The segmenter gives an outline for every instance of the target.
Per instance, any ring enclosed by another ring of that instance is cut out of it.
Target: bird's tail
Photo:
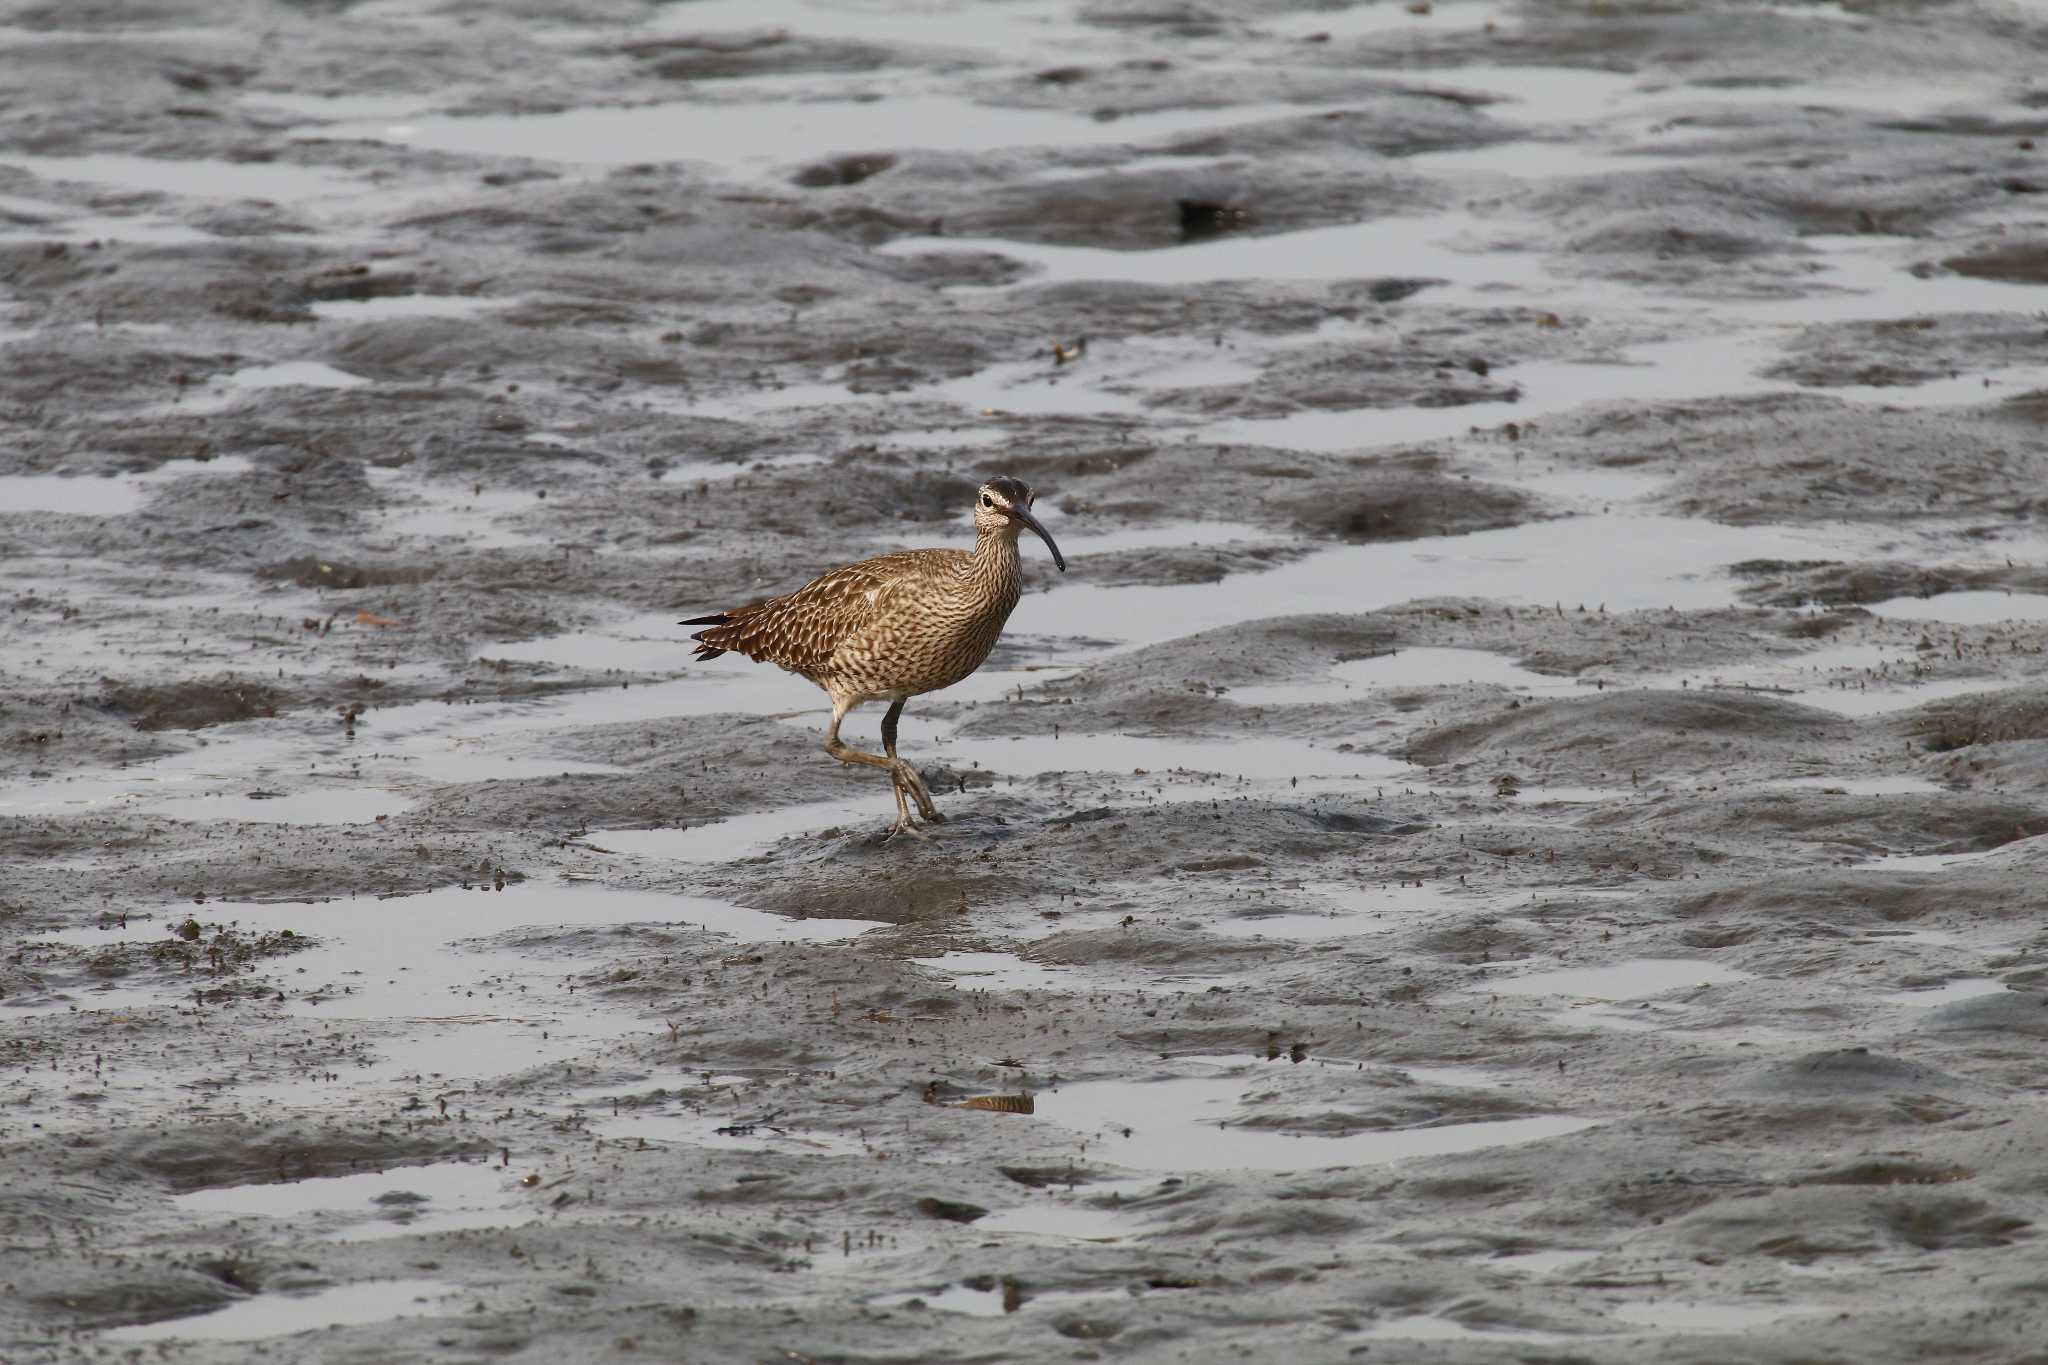
[[[725,648],[710,642],[708,638],[714,634],[714,630],[704,630],[694,634],[691,638],[699,642],[695,647],[694,658],[700,661],[716,658],[727,652]],[[734,619],[731,613],[721,612],[681,621],[680,625],[697,625],[715,628],[731,625]]]

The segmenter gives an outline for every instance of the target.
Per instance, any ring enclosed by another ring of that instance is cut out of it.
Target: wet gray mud
[[[0,1358],[13,1361],[1715,1361],[2042,1360],[2048,1014],[2048,11],[2037,4],[1124,3],[1120,0],[221,3],[8,5],[0,33]],[[820,694],[737,658],[691,663],[677,623],[889,547],[965,543],[971,490],[991,470],[1031,480],[1072,572],[1025,545],[1032,586],[983,672],[911,707],[902,736],[948,818],[927,843],[888,839],[884,784],[819,752]]]

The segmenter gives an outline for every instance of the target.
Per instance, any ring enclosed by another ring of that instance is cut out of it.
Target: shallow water
[[[457,1311],[451,1300],[464,1292],[460,1285],[434,1279],[393,1279],[366,1281],[304,1292],[259,1294],[209,1313],[114,1329],[100,1334],[99,1340],[113,1345],[176,1341],[253,1341],[328,1328],[420,1316],[441,1316]]]
[[[1749,979],[1750,973],[1702,960],[1688,959],[1636,959],[1603,967],[1565,969],[1504,978],[1490,977],[1484,984],[1471,989],[1498,995],[1558,995],[1610,1000],[1639,1000],[1683,989],[1693,989]]]
[[[341,172],[278,161],[244,162],[204,159],[165,159],[106,153],[76,156],[7,156],[6,163],[48,181],[112,185],[173,196],[269,200],[285,202],[341,197],[359,193],[365,188],[359,179]]]
[[[545,114],[481,115],[428,114],[396,121],[378,119],[322,124],[302,130],[302,136],[344,140],[363,139],[440,152],[531,157],[583,166],[615,166],[670,161],[701,164],[723,176],[754,177],[831,155],[877,151],[982,152],[1015,147],[1128,145],[1302,112],[1285,104],[1217,111],[1179,109],[1099,120],[1086,113],[993,106],[947,94],[899,94],[883,100],[864,90],[833,97],[701,100],[612,108],[580,108]],[[760,92],[765,82],[754,81],[749,92]]]
[[[280,388],[351,389],[369,385],[370,380],[319,361],[294,361],[243,368],[203,380],[194,390],[181,393],[168,407],[179,412],[194,414],[219,412],[239,403],[250,401],[255,393],[262,390]]]
[[[1427,596],[1482,596],[1521,605],[1620,610],[1719,607],[1735,602],[1734,584],[1722,567],[1746,559],[1850,558],[1872,535],[1854,528],[1727,527],[1683,518],[1618,514],[1538,523],[1468,535],[1324,549],[1284,566],[1201,585],[1100,587],[1082,584],[1058,585],[1042,596],[1065,628],[1142,644],[1271,615],[1274,602],[1286,602],[1288,614],[1369,610]],[[1037,593],[1018,607],[1018,623],[1029,629]]]
[[[701,928],[741,943],[841,941],[871,927],[863,920],[790,918],[697,896],[614,890],[590,883],[527,881],[492,889],[487,883],[409,895],[316,902],[212,902],[191,912],[206,925],[226,924],[249,936],[291,930],[314,945],[260,964],[263,979],[285,987],[272,1002],[260,991],[255,1008],[359,1029],[365,1054],[344,1072],[343,1085],[384,1087],[424,1078],[436,1089],[464,1079],[490,1079],[555,1059],[579,1055],[595,1044],[658,1028],[658,1022],[576,992],[572,964],[541,952],[480,946],[475,941],[519,927],[615,926],[637,923]],[[198,986],[220,986],[217,978],[189,976],[158,986],[121,983],[53,1001],[47,1008],[130,1010],[172,1004]],[[48,934],[38,942],[92,948],[162,939],[165,929],[140,920],[117,930],[90,927]],[[294,1076],[241,1085],[234,1092],[246,1100],[303,1098],[308,1080]]]
[[[1932,621],[1950,625],[1989,625],[2007,621],[2048,621],[2048,595],[2018,592],[1966,591],[1944,593],[1931,597],[1895,598],[1869,605],[1866,609],[1879,616],[1895,619]]]
[[[122,516],[140,510],[158,490],[172,481],[189,476],[219,477],[245,474],[252,466],[246,458],[233,455],[203,460],[171,460],[142,475],[109,478],[55,474],[0,476],[0,518],[10,514],[51,513],[93,516]]]
[[[1340,1136],[1297,1133],[1239,1124],[1247,1092],[1258,1087],[1257,1073],[1193,1075],[1151,1080],[1071,1083],[1035,1095],[1037,1117],[1084,1135],[1089,1157],[1131,1169],[1173,1172],[1219,1169],[1293,1171],[1376,1163],[1551,1139],[1594,1126],[1596,1120],[1554,1115],[1392,1130],[1371,1130]]]
[[[327,1239],[346,1242],[519,1224],[530,1219],[530,1197],[522,1189],[515,1174],[492,1162],[444,1162],[373,1172],[281,1182],[238,1185],[199,1190],[173,1197],[172,1205],[185,1212],[212,1217],[286,1219]]]

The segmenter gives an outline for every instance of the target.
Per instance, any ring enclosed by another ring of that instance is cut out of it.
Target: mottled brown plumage
[[[1030,510],[1035,494],[1018,479],[998,475],[980,487],[975,502],[975,550],[932,549],[891,553],[835,569],[790,594],[680,623],[708,627],[695,634],[696,658],[709,660],[729,651],[800,674],[824,689],[834,706],[823,747],[836,758],[889,770],[899,813],[895,831],[917,834],[906,795],[928,822],[942,821],[919,774],[896,754],[897,725],[907,698],[953,685],[984,663],[1021,595],[1022,579],[1018,537],[1027,526],[1045,541],[1059,569],[1066,568],[1057,546]],[[854,749],[837,737],[843,717],[856,705],[877,699],[892,703],[881,724],[885,757]]]

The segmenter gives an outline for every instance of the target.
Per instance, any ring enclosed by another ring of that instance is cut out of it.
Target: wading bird
[[[974,507],[975,549],[925,549],[886,554],[834,569],[787,595],[680,622],[708,628],[693,634],[699,661],[732,652],[802,675],[826,691],[833,708],[823,747],[839,761],[875,766],[890,773],[899,817],[892,831],[927,838],[912,819],[909,800],[927,822],[943,822],[919,773],[897,754],[898,723],[908,698],[948,687],[970,675],[986,660],[1022,593],[1019,535],[1027,527],[1045,542],[1058,569],[1066,569],[1060,550],[1030,509],[1036,495],[1021,480],[1001,474],[980,485]],[[884,756],[856,749],[838,738],[844,715],[863,702],[889,701],[881,726]]]

